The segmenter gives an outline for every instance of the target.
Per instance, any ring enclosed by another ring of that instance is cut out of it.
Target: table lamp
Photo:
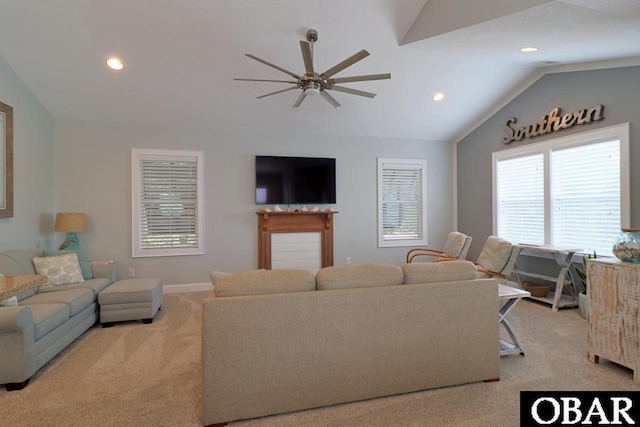
[[[79,239],[76,233],[79,232],[83,232],[87,230],[86,215],[85,213],[67,213],[57,213],[54,229],[56,231],[68,232],[67,233],[65,240],[58,249],[79,250]]]

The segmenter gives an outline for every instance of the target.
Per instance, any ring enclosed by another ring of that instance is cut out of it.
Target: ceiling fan
[[[317,30],[309,29],[306,34],[307,41],[300,40],[300,45],[305,68],[305,73],[301,76],[251,54],[246,54],[246,56],[289,75],[296,80],[280,80],[237,78],[233,80],[246,81],[287,83],[295,85],[289,88],[262,95],[257,97],[258,99],[296,89],[303,90],[293,105],[294,108],[298,108],[307,96],[314,96],[318,94],[334,107],[341,106],[336,99],[327,92],[331,90],[371,98],[376,97],[373,93],[337,85],[337,84],[372,80],[391,79],[391,73],[332,78],[336,74],[368,56],[369,52],[362,50],[323,72],[318,74],[314,69],[313,54],[313,44],[319,39]]]

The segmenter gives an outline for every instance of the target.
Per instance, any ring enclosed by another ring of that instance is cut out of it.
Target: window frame
[[[204,247],[204,151],[157,149],[142,149],[132,148],[131,152],[132,172],[131,176],[132,180],[132,257],[151,257],[174,256],[201,255],[205,254]],[[176,247],[153,249],[141,247],[141,232],[140,216],[141,210],[140,199],[141,161],[162,157],[172,160],[180,160],[185,158],[195,158],[197,167],[197,207],[196,211],[197,219],[196,231],[197,235],[197,247]]]
[[[571,148],[614,140],[618,140],[620,144],[620,228],[629,228],[630,218],[630,167],[629,138],[629,123],[623,123],[594,130],[551,139],[540,142],[498,151],[492,153],[492,216],[493,234],[498,235],[499,222],[498,213],[498,194],[497,167],[499,161],[537,154],[543,154],[544,196],[544,245],[554,245],[551,241],[552,220],[551,211],[552,207],[551,194],[551,151]]]
[[[387,247],[405,247],[421,245],[427,245],[427,168],[427,163],[425,159],[397,158],[377,158],[377,186],[378,240],[378,247],[382,248]],[[405,165],[409,168],[421,169],[421,208],[422,214],[420,219],[421,225],[421,237],[414,239],[386,239],[384,233],[384,219],[383,206],[384,202],[383,197],[383,172],[386,164],[396,164]]]

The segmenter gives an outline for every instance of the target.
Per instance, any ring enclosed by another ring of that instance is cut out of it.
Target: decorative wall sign
[[[12,107],[0,102],[0,218],[6,218],[13,217],[13,111]]]
[[[514,116],[505,121],[504,130],[507,136],[503,137],[503,143],[508,144],[514,141],[519,141],[525,138],[531,138],[537,136],[572,127],[575,125],[580,125],[604,119],[603,113],[604,109],[604,105],[600,104],[589,108],[585,108],[573,113],[567,113],[562,116],[559,107],[553,108],[549,114],[543,116],[539,122],[518,128],[511,126],[518,121]]]

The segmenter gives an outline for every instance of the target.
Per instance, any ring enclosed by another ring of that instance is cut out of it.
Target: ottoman
[[[145,324],[151,323],[157,311],[159,310],[163,300],[162,283],[159,278],[132,278],[130,279],[125,279],[114,282],[98,294],[98,301],[100,308],[100,321],[103,327],[108,327],[112,326],[114,322],[134,320],[138,320],[142,319]]]

